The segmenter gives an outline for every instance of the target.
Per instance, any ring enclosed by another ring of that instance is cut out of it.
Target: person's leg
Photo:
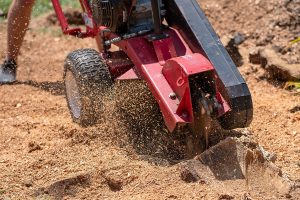
[[[18,55],[27,29],[29,24],[32,8],[34,4],[35,0],[13,0],[8,15],[7,39],[7,52],[6,59],[1,66],[0,71],[0,83],[7,83],[15,81],[17,61]]]
[[[10,8],[8,15],[8,25],[7,30],[8,34],[7,39],[7,59],[11,59],[17,61],[17,57],[19,53],[25,34],[29,24],[32,9],[35,0],[14,0]]]

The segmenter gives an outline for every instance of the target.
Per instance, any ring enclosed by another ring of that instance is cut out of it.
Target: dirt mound
[[[187,182],[200,182],[209,184],[216,188],[223,187],[224,190],[238,193],[247,190],[254,195],[261,194],[266,197],[271,196],[278,198],[291,195],[291,193],[296,191],[299,194],[300,190],[296,190],[295,183],[288,178],[284,173],[264,156],[265,152],[260,149],[257,143],[254,148],[253,143],[249,144],[249,140],[243,138],[227,138],[203,153],[191,160],[186,161],[179,164],[179,168],[181,172],[181,178]],[[222,184],[227,181],[231,181],[232,184],[223,186]],[[254,198],[259,198],[256,196],[251,196]]]
[[[61,199],[78,197],[94,188],[98,188],[98,198],[107,195],[112,198],[117,198],[133,190],[144,189],[140,194],[147,195],[147,190],[153,198],[151,188],[145,189],[150,185],[155,188],[155,185],[159,185],[166,181],[175,181],[176,184],[194,186],[199,185],[202,189],[199,190],[203,192],[203,187],[214,193],[208,199],[215,196],[215,199],[233,199],[237,198],[246,199],[257,199],[263,196],[265,199],[283,199],[288,198],[293,199],[297,199],[300,191],[296,183],[290,180],[286,174],[284,173],[264,156],[265,152],[262,151],[256,143],[256,147],[245,138],[228,138],[191,160],[187,160],[172,166],[163,171],[160,167],[146,166],[139,164],[131,164],[116,166],[105,167],[100,165],[86,173],[77,175],[75,174],[66,178],[55,181],[44,187],[41,187],[35,190],[34,195],[38,198],[47,198]],[[162,172],[157,179],[153,180],[152,173]],[[169,195],[170,198],[181,198],[183,198],[176,195]],[[151,172],[145,176],[145,169],[151,170]]]
[[[264,47],[269,45],[277,51],[282,58],[291,64],[300,63],[300,58],[299,54],[300,50],[300,43],[291,45],[290,42],[300,36],[300,4],[299,0],[283,0],[268,1],[268,2],[259,0],[253,1],[239,1],[237,2],[228,0],[212,1],[205,0],[203,1],[199,1],[200,5],[204,8],[207,15],[220,36],[229,35],[236,33],[243,33],[247,38],[246,44],[249,46],[260,46]]]
[[[77,10],[69,8],[65,10],[63,10],[64,15],[66,18],[67,22],[71,25],[84,25],[84,22],[82,18],[82,14],[80,10]],[[51,25],[59,25],[59,22],[55,13],[54,12],[50,14],[46,17],[47,22]]]

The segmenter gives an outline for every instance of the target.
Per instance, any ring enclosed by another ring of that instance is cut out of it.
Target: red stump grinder
[[[83,19],[87,29],[83,31],[79,28],[70,28],[62,11],[59,0],[52,0],[52,2],[64,33],[81,38],[92,37],[96,39],[99,50],[85,49],[76,50],[68,55],[65,64],[65,82],[68,105],[74,121],[83,125],[92,124],[101,114],[96,107],[95,100],[101,107],[102,93],[110,89],[116,80],[143,79],[158,103],[167,128],[172,133],[177,127],[189,126],[192,134],[197,135],[196,139],[207,141],[207,134],[208,118],[212,118],[220,124],[223,129],[244,128],[252,122],[253,108],[251,95],[245,82],[234,63],[225,49],[196,0],[80,0]],[[110,51],[112,44],[118,46],[120,51]]]

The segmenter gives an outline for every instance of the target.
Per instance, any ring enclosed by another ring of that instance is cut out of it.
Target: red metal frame
[[[171,132],[180,124],[192,123],[194,120],[189,78],[197,74],[206,73],[210,73],[214,74],[214,68],[206,57],[198,53],[193,53],[176,29],[169,28],[163,32],[170,37],[158,40],[149,41],[146,36],[140,36],[114,43],[128,56],[132,63],[121,65],[114,64],[113,58],[107,59],[112,77],[119,80],[141,78],[146,81],[152,93],[156,99],[159,105],[165,121],[166,125]],[[105,39],[112,39],[119,36],[113,33],[107,34],[107,27],[97,27],[92,17],[91,10],[86,0],[80,0],[81,4],[86,20],[85,20],[87,29],[84,33],[80,28],[70,29],[68,24],[64,16],[60,5],[59,0],[52,0],[53,5],[61,25],[62,29],[65,34],[74,35],[78,37],[95,37],[103,57],[107,56],[102,47],[103,36],[105,31]],[[216,88],[217,93],[216,97],[221,106],[218,114],[222,115],[230,110],[229,106]]]
[[[81,38],[91,37],[95,37],[98,32],[97,27],[92,17],[92,12],[88,4],[87,0],[79,0],[83,11],[83,18],[85,22],[86,26],[86,30],[85,32],[80,28],[70,28],[70,27],[62,10],[61,5],[59,0],[51,0],[55,11],[61,26],[63,33],[69,35],[75,36]]]

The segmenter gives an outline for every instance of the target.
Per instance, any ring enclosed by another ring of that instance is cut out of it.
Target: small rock
[[[246,36],[243,34],[239,33],[235,33],[233,37],[234,43],[235,45],[239,45],[243,43],[246,39]]]
[[[106,177],[106,181],[109,187],[112,191],[118,191],[122,190],[123,185],[123,181],[118,179],[115,179],[111,177]]]
[[[258,48],[251,48],[249,52],[249,62],[253,64],[260,64],[262,63],[262,59],[260,55],[260,49]]]
[[[221,38],[221,40],[226,49],[234,62],[238,67],[243,65],[243,59],[239,51],[238,45],[243,41],[241,37],[241,36],[225,36]]]
[[[289,199],[292,198],[291,194],[286,194],[285,197]]]
[[[102,175],[105,180],[106,183],[112,191],[116,192],[122,190],[123,188],[124,187],[132,182],[138,178],[138,177],[131,173],[126,170],[111,170],[109,171],[102,171]]]
[[[259,150],[262,152],[263,156],[265,159],[274,163],[276,161],[277,157],[278,156],[274,153],[271,153],[265,150],[263,147],[259,146]]]
[[[300,111],[300,106],[296,106],[288,111],[290,111],[290,113],[295,113]]]
[[[246,193],[245,193],[241,199],[242,200],[252,200],[252,197],[251,199],[250,194]]]
[[[234,197],[230,195],[224,194],[223,194],[219,196],[219,200],[230,200],[234,199]]]
[[[42,150],[42,147],[38,144],[35,142],[29,142],[28,147],[29,148],[28,153],[30,153],[34,151],[41,150]]]
[[[241,133],[246,136],[253,135],[248,129],[245,129],[241,130]]]
[[[200,180],[200,177],[199,176],[195,170],[195,169],[189,166],[182,166],[180,169],[180,175],[181,179],[187,183],[198,182],[196,181]]]
[[[265,49],[260,51],[260,57],[266,62],[262,62],[261,64],[268,72],[271,77],[272,78],[283,81],[296,81],[300,80],[300,69],[299,65],[295,64],[289,64],[285,61],[281,59],[277,53],[273,50],[268,48]]]
[[[178,196],[174,195],[169,195],[168,198],[171,199],[178,199]]]
[[[34,183],[30,180],[26,180],[26,182],[25,180],[23,184],[27,187],[31,187],[33,184]]]

